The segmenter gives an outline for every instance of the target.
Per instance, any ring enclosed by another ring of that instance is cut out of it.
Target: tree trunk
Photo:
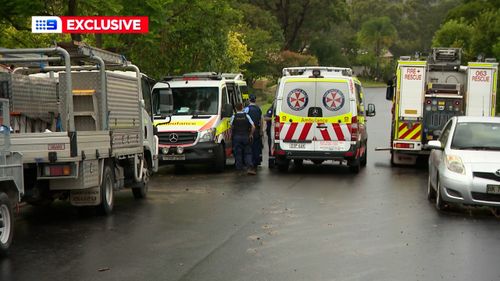
[[[68,0],[68,11],[67,15],[70,16],[77,16],[78,8],[78,0]],[[82,39],[81,34],[77,34],[73,33],[72,32],[71,37],[73,41],[81,41]]]

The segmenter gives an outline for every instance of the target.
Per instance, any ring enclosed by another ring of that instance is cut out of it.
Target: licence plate
[[[97,205],[100,203],[101,199],[100,193],[100,189],[99,187],[96,187],[87,189],[79,190],[71,190],[70,193],[70,203],[75,206],[82,206]]]
[[[487,185],[487,188],[486,193],[493,194],[500,194],[500,185]]]
[[[305,149],[306,145],[305,147],[305,143],[290,143],[290,149]]]
[[[185,155],[163,155],[162,158],[162,160],[171,161],[180,161],[185,160]]]

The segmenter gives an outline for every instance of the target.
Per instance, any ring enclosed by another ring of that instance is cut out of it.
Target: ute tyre
[[[225,148],[223,144],[221,144],[215,149],[216,155],[214,166],[214,171],[218,173],[220,173],[224,172],[226,164],[226,161]]]
[[[7,254],[9,248],[11,244],[14,233],[13,211],[11,203],[6,193],[0,191],[0,256]]]
[[[437,180],[436,197],[435,202],[435,206],[438,211],[445,211],[447,207],[446,202],[443,200],[442,195],[441,185],[439,179]]]
[[[360,172],[361,168],[361,162],[359,158],[358,158],[349,163],[349,169],[351,173],[358,174]]]
[[[143,176],[141,182],[137,183],[136,182],[136,186],[132,188],[132,192],[135,199],[142,199],[146,198],[148,190],[149,180],[150,180],[151,172],[150,168],[149,168],[147,159],[144,159],[144,165],[143,167],[144,171]]]
[[[430,202],[434,202],[434,201],[436,197],[436,192],[432,186],[431,179],[430,175],[429,174],[428,179],[427,194],[427,198]]]
[[[102,182],[100,187],[101,199],[101,203],[97,206],[97,210],[99,214],[104,215],[111,215],[114,205],[114,199],[113,176],[112,171],[109,166],[105,164],[103,173]]]

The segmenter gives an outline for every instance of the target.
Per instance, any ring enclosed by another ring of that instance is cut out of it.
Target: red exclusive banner
[[[61,16],[62,26],[62,32],[65,33],[148,33],[148,16]]]

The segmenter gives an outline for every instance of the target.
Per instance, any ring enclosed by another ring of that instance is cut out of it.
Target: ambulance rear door
[[[353,114],[355,99],[352,95],[354,91],[354,83],[345,78],[326,78],[322,79],[317,79],[316,88],[316,108],[320,111],[316,118],[316,123],[313,127],[315,134],[314,142],[315,146],[315,151],[321,151],[325,152],[330,151],[348,151],[350,147],[351,136],[350,127]]]
[[[315,131],[311,129],[314,124],[314,118],[309,116],[314,109],[316,102],[316,84],[313,79],[307,78],[291,78],[282,81],[283,87],[279,113],[280,123],[281,127],[279,141],[280,146],[283,150],[298,151],[314,151],[313,139]]]

